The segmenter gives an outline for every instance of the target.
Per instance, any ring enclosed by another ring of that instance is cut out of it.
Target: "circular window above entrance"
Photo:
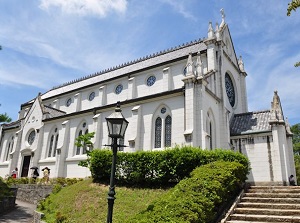
[[[35,139],[36,134],[35,131],[36,130],[32,130],[28,136],[27,140],[29,145],[32,145]]]

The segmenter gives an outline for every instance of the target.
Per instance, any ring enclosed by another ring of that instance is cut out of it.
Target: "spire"
[[[238,62],[239,68],[241,72],[245,72],[243,58],[242,60],[242,56],[240,56],[238,60]]]
[[[220,11],[222,16],[222,21],[220,25],[220,29],[221,28],[225,25],[225,13],[223,7]]]
[[[271,103],[271,113],[270,124],[283,124],[285,123],[284,120],[281,104],[279,96],[277,91],[274,91],[273,101]]]
[[[213,22],[209,22],[208,33],[208,38],[211,39],[215,37],[215,34],[213,30],[212,23]]]

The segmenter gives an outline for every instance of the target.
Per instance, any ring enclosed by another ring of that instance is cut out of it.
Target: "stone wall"
[[[46,185],[28,184],[21,184],[16,186],[18,189],[17,195],[17,199],[20,200],[30,203],[34,204],[38,204],[38,202],[46,197],[50,194],[51,194],[53,186],[51,185]]]

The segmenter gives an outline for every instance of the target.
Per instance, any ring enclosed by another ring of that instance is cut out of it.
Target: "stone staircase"
[[[267,222],[271,223],[282,222],[292,222],[290,223],[298,222],[300,223],[300,186],[251,186],[248,190],[239,197],[226,218],[221,221],[223,223],[260,223]]]

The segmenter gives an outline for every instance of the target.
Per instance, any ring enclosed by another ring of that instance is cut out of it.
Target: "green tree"
[[[6,114],[8,113],[3,113],[5,114],[0,114],[0,123],[5,122],[10,122],[13,120]]]
[[[288,2],[287,15],[288,16],[290,16],[292,11],[296,11],[297,8],[300,7],[300,0],[292,0],[289,4]]]
[[[93,149],[93,144],[91,140],[94,137],[95,133],[96,132],[93,132],[78,136],[75,140],[75,145],[78,147],[83,147],[83,151],[86,151],[87,155],[87,160],[85,161],[80,161],[78,165],[81,166],[85,167],[89,167],[90,165],[90,153]]]
[[[291,130],[293,134],[293,148],[294,154],[300,155],[300,123],[296,124],[291,127]]]
[[[292,0],[289,4],[288,2],[287,15],[288,16],[290,16],[292,11],[296,11],[297,8],[300,7],[300,0]],[[293,66],[298,67],[300,66],[300,62],[298,62]]]

